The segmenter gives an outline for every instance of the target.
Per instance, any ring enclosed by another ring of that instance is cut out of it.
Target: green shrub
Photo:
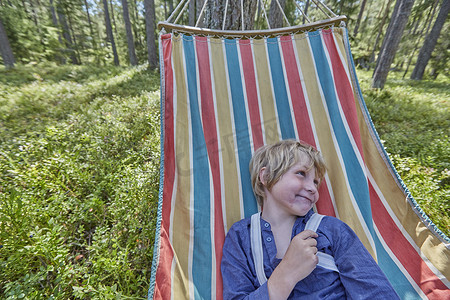
[[[50,65],[20,66],[16,69],[0,70],[0,299],[142,299],[147,293],[152,259],[158,194],[160,149],[159,76],[157,72],[147,71],[144,66],[134,68],[81,66],[56,66]],[[450,147],[447,132],[449,127],[448,106],[449,85],[445,82],[414,82],[396,79],[389,81],[385,90],[379,92],[368,87],[370,74],[362,71],[359,75],[365,99],[376,126],[397,170],[415,198],[430,217],[445,233],[449,233],[449,180]]]
[[[450,141],[448,136],[450,125],[450,87],[448,78],[432,81],[428,80],[418,81],[400,79],[400,74],[391,72],[384,90],[370,89],[371,72],[358,70],[358,77],[366,104],[378,133],[395,167],[414,198],[434,223],[449,237],[450,229]]]
[[[101,68],[65,68],[39,69],[42,80],[24,76],[15,84],[1,85],[0,135],[0,296],[7,299],[34,298],[60,299],[75,298],[142,298],[148,288],[153,245],[159,180],[159,74],[142,68],[112,68],[105,74]],[[25,67],[17,69],[18,74],[25,73]],[[9,77],[16,78],[13,70],[9,70]],[[28,72],[37,72],[35,68],[28,68]]]

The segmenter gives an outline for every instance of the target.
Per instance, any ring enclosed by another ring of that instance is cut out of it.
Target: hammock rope
[[[201,19],[202,18],[207,4],[209,0],[205,0],[202,7],[201,11],[197,20],[196,23],[195,27],[198,27]]]
[[[181,0],[177,6],[167,19],[167,20],[158,24],[160,29],[168,26],[164,25],[159,26],[159,24],[169,24],[183,26],[179,23],[183,15],[188,8],[192,0]],[[321,1],[315,0],[311,0],[317,9],[329,20],[341,17],[337,15],[326,5]],[[303,25],[305,25],[305,19],[308,24],[313,24],[311,28],[316,28],[318,25],[309,18],[307,14],[295,0],[293,1],[294,5],[303,17]],[[202,8],[197,17],[194,28],[199,28],[201,21],[204,17],[207,5],[211,2],[209,0],[205,0],[203,3]],[[264,16],[265,24],[270,31],[272,28],[267,15],[266,4],[263,0],[258,0],[259,8],[261,9]],[[293,27],[285,13],[283,8],[279,0],[276,0],[276,6],[280,12],[287,27]],[[240,0],[240,12],[241,22],[240,31],[245,32],[244,11],[244,0]],[[229,0],[226,0],[225,5],[224,14],[221,27],[222,31],[225,31],[227,16],[228,16]],[[174,22],[171,21],[175,18]],[[260,29],[260,31],[264,29]],[[259,13],[258,18],[259,20]]]
[[[279,1],[280,0],[276,0],[277,5],[280,11],[289,27],[291,27],[291,25],[287,18],[281,5]]]

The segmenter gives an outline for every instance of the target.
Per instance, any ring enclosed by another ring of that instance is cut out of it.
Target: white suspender
[[[267,278],[264,271],[263,260],[262,240],[261,236],[260,213],[255,213],[251,218],[251,241],[252,253],[255,265],[256,274],[261,286],[267,281]]]
[[[255,213],[251,218],[251,226],[250,235],[252,251],[252,255],[254,260],[257,278],[261,286],[268,280],[264,272],[263,256],[262,245],[261,228],[260,221],[260,213]],[[318,265],[324,268],[334,271],[339,272],[336,266],[334,259],[331,255],[322,252],[318,252],[317,255],[319,260]],[[309,230],[316,231],[321,221],[324,216],[316,213],[314,213],[310,218],[305,226],[305,230]]]

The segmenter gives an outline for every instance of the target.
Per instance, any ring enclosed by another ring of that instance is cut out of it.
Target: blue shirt
[[[317,245],[318,251],[329,254],[334,257],[339,273],[317,266],[310,275],[297,283],[288,299],[400,299],[382,271],[351,228],[337,218],[326,216],[322,220],[317,230]],[[232,299],[269,299],[267,282],[260,286],[257,277],[251,249],[250,232],[250,217],[237,222],[230,228],[225,240],[221,265],[223,281],[223,295],[225,300]],[[268,279],[281,260],[276,258],[277,251],[272,231],[269,223],[261,219],[261,226],[263,249],[264,271]],[[293,227],[292,238],[304,230],[306,223],[312,214],[312,209],[305,217],[298,217]]]

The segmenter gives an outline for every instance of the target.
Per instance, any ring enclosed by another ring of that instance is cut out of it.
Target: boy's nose
[[[317,192],[317,188],[316,184],[312,181],[308,180],[307,183],[306,189],[310,192],[314,194],[315,193]]]

